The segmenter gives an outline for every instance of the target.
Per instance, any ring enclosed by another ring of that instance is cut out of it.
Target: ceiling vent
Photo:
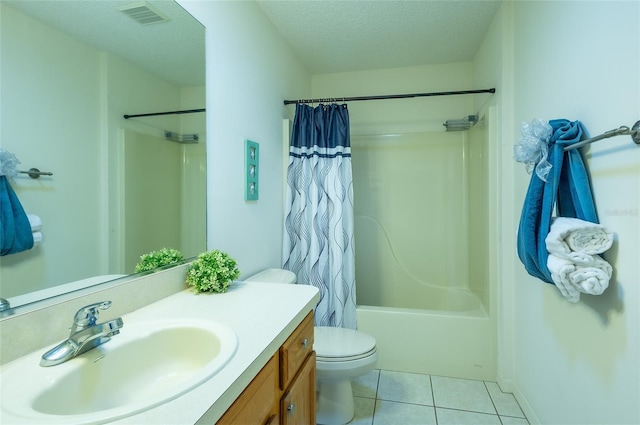
[[[146,2],[137,2],[118,7],[116,8],[142,25],[147,25],[169,21],[171,19]]]

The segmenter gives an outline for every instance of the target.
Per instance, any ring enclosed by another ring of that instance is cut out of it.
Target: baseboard
[[[504,378],[501,374],[502,373],[498,372],[496,378],[498,384],[501,390],[502,391],[508,393],[513,393],[513,380]]]
[[[527,419],[530,425],[540,425],[541,423],[534,411],[532,407],[526,398],[516,384],[512,383],[513,390],[512,393],[516,399]]]

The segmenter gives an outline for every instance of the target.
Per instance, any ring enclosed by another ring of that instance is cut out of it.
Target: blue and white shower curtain
[[[284,268],[296,273],[298,283],[316,286],[320,292],[320,300],[315,311],[315,325],[356,329],[354,226],[351,156],[349,128],[349,115],[346,105],[320,105],[315,108],[299,103],[296,108],[289,154],[283,248]]]

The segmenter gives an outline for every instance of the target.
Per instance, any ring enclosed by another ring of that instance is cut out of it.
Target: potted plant
[[[183,260],[183,255],[181,252],[171,248],[162,248],[161,250],[153,251],[147,254],[143,254],[135,268],[135,273],[156,269],[156,268],[179,263]]]
[[[197,259],[192,262],[186,274],[186,282],[190,285],[194,287],[197,292],[216,292],[220,293],[225,292],[233,280],[237,279],[240,274],[236,261],[226,253],[219,250],[213,250],[199,255]]]

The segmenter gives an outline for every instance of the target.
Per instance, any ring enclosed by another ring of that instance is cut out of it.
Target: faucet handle
[[[110,301],[105,301],[97,303],[91,304],[83,307],[77,311],[74,317],[74,326],[77,327],[82,327],[82,328],[94,325],[99,315],[99,310],[106,310],[111,306],[112,302]]]

